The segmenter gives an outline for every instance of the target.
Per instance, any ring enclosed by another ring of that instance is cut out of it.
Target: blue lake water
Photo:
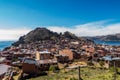
[[[98,44],[110,45],[115,46],[120,46],[120,41],[103,41],[95,40],[95,43]]]
[[[6,47],[12,46],[10,45],[15,41],[0,41],[0,50],[2,50]]]

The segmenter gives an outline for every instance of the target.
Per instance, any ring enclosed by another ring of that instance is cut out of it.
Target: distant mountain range
[[[93,40],[97,40],[106,41],[120,41],[120,33],[116,34],[108,35],[101,36],[89,37],[85,37],[85,38]]]

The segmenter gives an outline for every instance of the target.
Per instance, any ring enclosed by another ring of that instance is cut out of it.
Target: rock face
[[[70,32],[66,31],[67,32],[64,32],[63,36],[70,39],[78,39],[78,37],[76,36],[74,36],[76,35]]]
[[[120,33],[118,34],[110,35],[102,36],[90,37],[89,38],[89,39],[96,40],[109,41],[120,41]]]
[[[48,40],[55,39],[59,39],[61,36],[65,38],[74,39],[78,39],[78,37],[71,33],[67,31],[63,34],[59,34],[55,32],[53,32],[45,28],[35,28],[37,29],[33,30],[27,34],[23,36],[21,36],[17,42],[13,43],[14,46],[18,46],[20,44],[29,43],[42,40]]]
[[[36,28],[36,29],[30,32],[25,36],[24,37],[24,41],[27,42],[32,42],[36,41],[43,40],[51,39],[52,37],[56,37],[60,36],[56,33],[49,30],[45,28]]]
[[[13,44],[14,46],[18,46],[17,45],[25,43],[29,43],[42,40],[50,40],[50,39],[59,37],[59,34],[56,33],[49,30],[45,28],[35,28],[37,29],[33,30],[32,31],[25,35],[20,37],[18,41]]]

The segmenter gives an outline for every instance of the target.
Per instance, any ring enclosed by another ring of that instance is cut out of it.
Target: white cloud
[[[78,36],[90,36],[105,35],[119,33],[120,33],[120,23],[110,23],[110,21],[97,21],[99,22],[94,22],[83,24],[73,26],[69,27],[63,26],[45,26],[52,31],[60,33],[61,32],[69,31],[77,35]],[[22,36],[26,34],[33,29],[22,28],[20,29],[0,29],[0,41],[11,40],[18,40],[20,36]]]
[[[0,41],[14,40],[18,40],[20,36],[24,35],[30,31],[30,29],[22,28],[24,29],[0,29]]]
[[[70,28],[66,27],[54,26],[49,26],[48,29],[49,29],[56,32],[62,32],[69,31],[79,36],[95,36],[106,35],[111,34],[120,33],[120,23],[114,23],[110,24],[109,21],[99,21],[97,22],[93,22],[79,25],[73,26],[71,27],[73,28],[69,27]]]

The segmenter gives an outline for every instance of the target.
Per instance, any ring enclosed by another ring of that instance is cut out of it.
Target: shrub
[[[49,67],[49,71],[56,72],[58,72],[59,69],[57,65],[52,65]]]
[[[89,66],[94,66],[94,64],[90,61],[88,61],[87,64]]]
[[[100,66],[103,68],[104,64],[104,61],[99,61]]]

